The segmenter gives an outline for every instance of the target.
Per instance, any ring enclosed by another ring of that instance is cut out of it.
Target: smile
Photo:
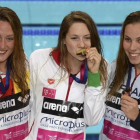
[[[2,54],[6,53],[6,51],[0,51],[0,54]]]
[[[131,56],[134,57],[138,56],[140,54],[132,54],[130,53]]]

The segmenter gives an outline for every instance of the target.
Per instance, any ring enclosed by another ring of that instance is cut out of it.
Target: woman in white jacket
[[[139,112],[140,106],[140,11],[136,11],[127,16],[123,24],[121,34],[120,41],[120,45],[117,60],[113,61],[111,65],[110,85],[108,91],[109,92],[108,97],[106,103],[107,106],[105,114],[104,125],[102,131],[100,135],[100,140],[125,140],[123,139],[130,140],[140,140],[140,110]]]
[[[107,78],[107,63],[102,56],[102,50],[100,41],[98,33],[96,26],[91,17],[87,14],[78,10],[67,15],[63,20],[60,29],[59,35],[58,44],[56,48],[50,48],[37,50],[31,54],[30,61],[31,83],[31,91],[33,103],[33,107],[31,113],[30,123],[31,131],[29,135],[29,140],[48,140],[52,138],[59,140],[85,140],[85,130],[87,125],[95,125],[99,123],[103,116],[105,109],[104,98],[105,94],[101,93],[105,90]]]

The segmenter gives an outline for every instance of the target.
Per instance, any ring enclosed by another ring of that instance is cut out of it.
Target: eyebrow
[[[88,35],[84,35],[86,36],[90,36],[90,34],[86,34]]]
[[[78,36],[80,35],[72,34],[74,35],[70,35],[73,36]],[[90,36],[90,34],[86,34],[88,35],[83,35],[86,36]]]
[[[132,38],[126,35],[123,36],[125,37]],[[140,39],[140,37],[135,38],[138,39]]]
[[[125,37],[129,37],[130,38],[129,36],[125,35],[123,36]]]
[[[14,33],[13,35],[7,35],[7,37],[14,37]]]

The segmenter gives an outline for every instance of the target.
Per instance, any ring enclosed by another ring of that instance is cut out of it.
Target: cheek
[[[124,51],[127,51],[129,47],[128,45],[129,44],[124,41],[123,44]]]
[[[85,45],[89,47],[91,47],[91,41],[85,41]]]
[[[13,52],[14,48],[14,42],[13,42],[9,44],[9,49],[11,53]]]

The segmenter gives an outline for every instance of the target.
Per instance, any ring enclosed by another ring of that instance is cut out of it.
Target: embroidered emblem
[[[50,84],[54,84],[55,80],[53,79],[48,79],[48,83]]]

